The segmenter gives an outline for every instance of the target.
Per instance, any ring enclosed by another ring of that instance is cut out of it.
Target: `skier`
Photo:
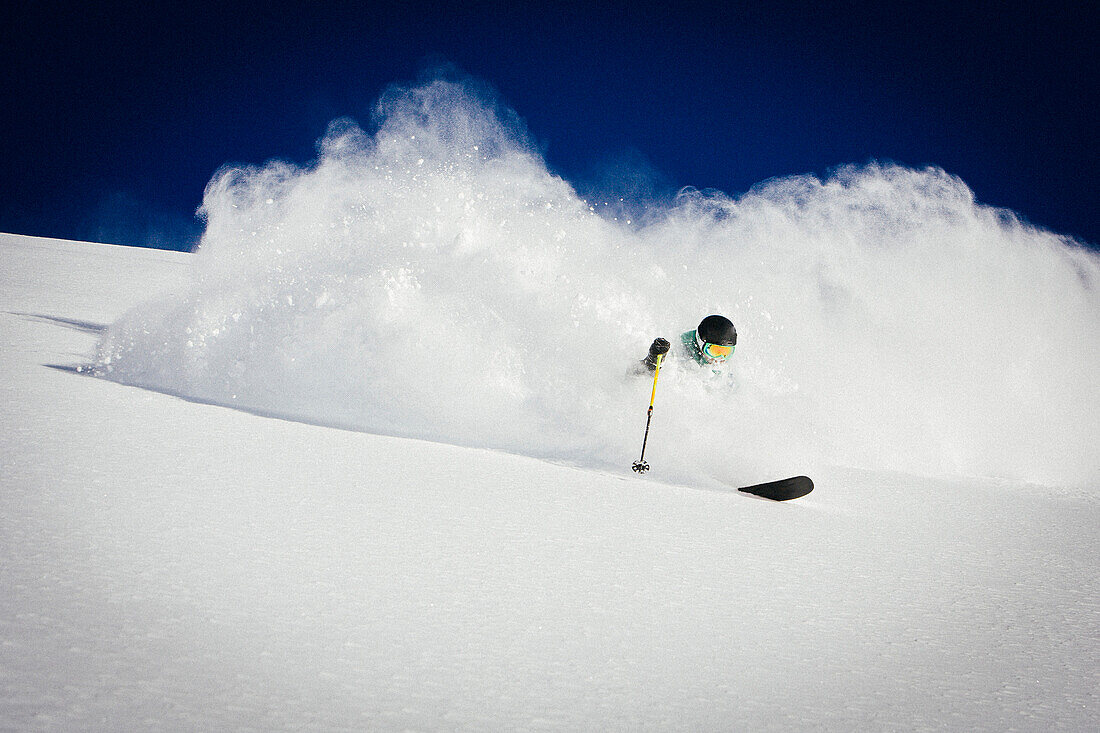
[[[711,367],[718,384],[726,384],[731,375],[721,369],[734,350],[737,338],[736,330],[730,320],[720,315],[709,315],[703,319],[695,330],[684,332],[680,338],[682,348],[674,356],[691,359],[701,368]],[[660,337],[654,340],[645,359],[635,364],[635,374],[644,374],[647,369],[654,377],[640,457],[631,467],[636,473],[644,473],[650,470],[645,454],[653,411],[659,373],[658,368],[670,351],[671,343]],[[775,501],[786,501],[808,495],[814,488],[813,480],[804,475],[739,488],[740,491]]]
[[[709,315],[702,320],[696,329],[683,333],[680,338],[682,348],[681,355],[693,360],[701,367],[710,366],[715,372],[719,372],[721,367],[733,352],[737,341],[737,334],[733,323],[726,317],[719,315]],[[670,349],[670,342],[661,336],[652,342],[648,354],[641,363],[650,373],[656,370],[658,358],[668,353]]]

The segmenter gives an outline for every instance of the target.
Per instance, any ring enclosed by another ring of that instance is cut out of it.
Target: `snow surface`
[[[263,416],[88,377],[74,368],[90,363],[103,330],[135,304],[189,287],[193,255],[0,235],[0,641],[0,730],[852,730],[1091,730],[1100,722],[1097,491],[996,480],[932,479],[894,472],[834,468],[817,472],[813,495],[781,505],[727,491],[662,481],[659,467],[644,479],[629,473],[630,454],[615,471],[575,467],[493,450],[337,429]]]

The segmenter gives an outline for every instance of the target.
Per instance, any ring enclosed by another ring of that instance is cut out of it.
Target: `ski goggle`
[[[732,353],[735,347],[731,345],[720,345],[707,342],[703,342],[702,347],[702,353],[708,358],[721,361],[727,359]]]

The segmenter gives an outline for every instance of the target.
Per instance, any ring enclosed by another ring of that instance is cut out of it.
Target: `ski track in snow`
[[[99,330],[134,304],[185,284],[191,256],[3,235],[0,239],[0,421],[0,730],[635,730],[1090,730],[1099,723],[1098,506],[1092,489],[1042,487],[1006,481],[928,479],[906,474],[836,468],[815,475],[816,492],[795,502],[777,505],[728,491],[633,476],[625,455],[621,474],[555,464],[507,453],[333,429],[201,404],[48,367],[87,364]]]

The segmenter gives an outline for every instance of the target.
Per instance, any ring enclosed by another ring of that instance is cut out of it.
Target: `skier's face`
[[[735,346],[727,345],[712,344],[704,341],[702,349],[703,356],[711,363],[718,363],[725,362],[733,352]]]

